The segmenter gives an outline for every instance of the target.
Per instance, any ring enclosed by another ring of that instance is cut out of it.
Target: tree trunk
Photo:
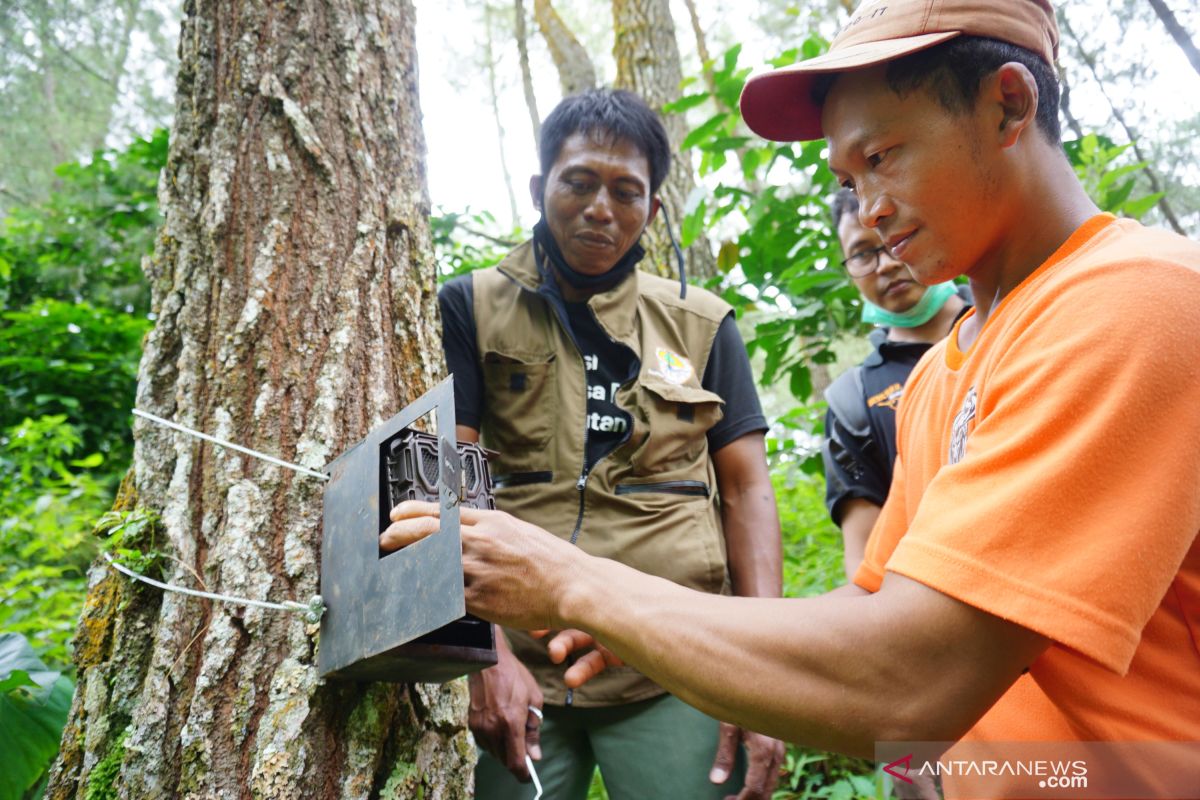
[[[524,97],[530,117],[536,151],[540,147],[540,129],[541,119],[538,109],[534,89],[528,53],[527,16],[523,0],[514,0],[515,37],[518,51]]]
[[[1151,6],[1172,37],[1183,51],[1196,72],[1200,75],[1200,52],[1189,35],[1163,0],[1148,0]]]
[[[418,99],[413,10],[408,0],[226,0],[221,3],[188,1],[181,33],[177,114],[161,190],[165,223],[147,263],[158,324],[145,343],[137,394],[139,408],[317,469],[426,389],[442,373]],[[161,592],[126,579],[99,562],[89,574],[89,591],[76,642],[77,691],[47,798],[336,798],[469,796],[474,755],[465,727],[465,681],[442,686],[322,683],[316,673],[316,628],[297,615]],[[318,591],[322,483],[139,421],[135,428],[134,466],[116,508],[154,515],[149,548],[162,551],[164,581],[259,600],[306,600]]]
[[[497,130],[499,162],[510,208],[510,230],[516,230],[520,224],[520,217],[511,172],[508,166],[506,155],[506,131],[499,111],[496,59],[494,47],[493,10],[489,3],[485,2],[483,11],[485,32],[485,69],[488,81],[489,99]]]
[[[615,36],[614,53],[617,65],[616,86],[637,93],[656,111],[680,97],[682,71],[674,24],[667,0],[612,0]],[[661,114],[672,146],[672,165],[660,193],[675,226],[681,225],[687,199],[696,186],[690,152],[678,149],[687,132],[685,117],[677,114]],[[642,238],[648,252],[646,268],[665,276],[677,275],[676,259],[663,223],[654,223]],[[716,275],[716,262],[707,239],[701,234],[686,252],[689,277],[703,279]]]
[[[596,87],[596,73],[587,52],[561,18],[551,4],[550,0],[534,0],[534,14],[558,72],[563,96],[573,95]]]

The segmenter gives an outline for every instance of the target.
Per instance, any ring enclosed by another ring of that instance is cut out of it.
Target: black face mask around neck
[[[583,291],[602,291],[614,286],[631,273],[645,255],[645,249],[637,241],[617,262],[610,270],[600,275],[587,275],[574,270],[566,261],[543,216],[533,227],[534,240],[556,272],[573,288]]]

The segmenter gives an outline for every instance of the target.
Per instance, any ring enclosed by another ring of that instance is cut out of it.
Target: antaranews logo
[[[909,770],[911,765],[913,754],[909,754],[893,761],[883,767],[883,771],[893,778],[909,784],[913,784],[913,780],[907,776]],[[904,769],[903,774],[897,771],[897,767],[902,765]]]
[[[961,742],[889,742],[876,744],[876,761],[897,786],[919,784],[927,779],[940,778],[946,798],[1079,798],[1083,800],[1145,800],[1168,797],[1200,798],[1200,741],[1025,741],[1019,742],[965,741]]]

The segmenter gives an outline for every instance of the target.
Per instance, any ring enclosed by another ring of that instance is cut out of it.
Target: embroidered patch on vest
[[[683,385],[692,375],[694,370],[692,365],[688,359],[666,348],[657,348],[655,352],[660,370],[650,370],[650,374],[656,375],[669,383],[676,385]]]
[[[977,403],[977,395],[975,387],[971,387],[964,399],[961,409],[954,419],[952,429],[952,434],[948,457],[948,464],[957,464],[964,457],[969,431],[969,425],[975,418]]]

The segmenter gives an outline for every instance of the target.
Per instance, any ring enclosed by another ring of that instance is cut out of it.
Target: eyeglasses
[[[880,254],[888,251],[884,245],[875,248],[861,251],[853,254],[841,262],[851,277],[858,278],[866,277],[877,271],[880,261]]]

